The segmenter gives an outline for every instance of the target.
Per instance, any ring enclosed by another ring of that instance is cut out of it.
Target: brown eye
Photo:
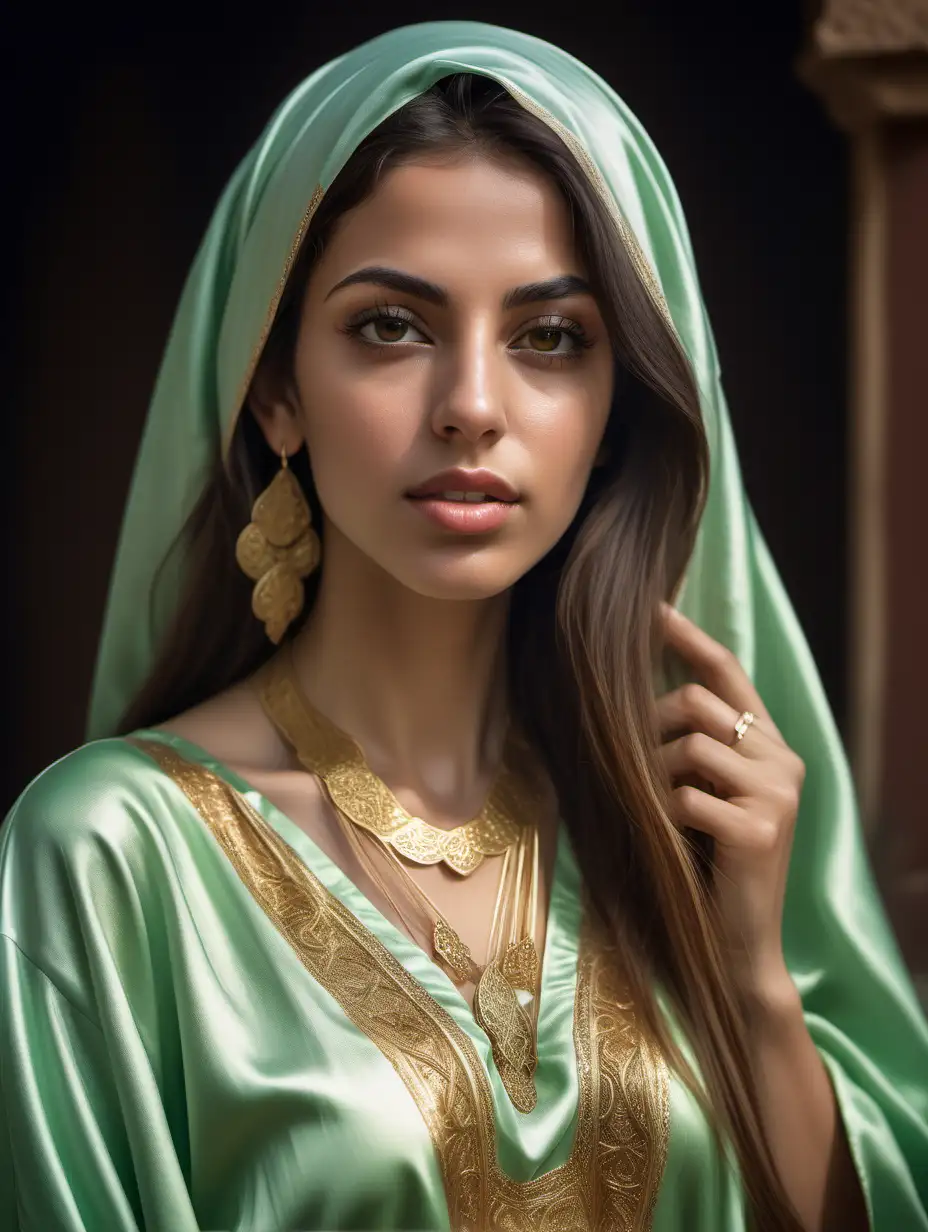
[[[361,315],[346,326],[344,332],[372,346],[384,348],[394,347],[398,344],[428,343],[429,339],[423,335],[422,331],[398,309],[392,310],[379,310]]]
[[[527,336],[532,342],[533,349],[542,352],[552,352],[557,350],[558,344],[564,333],[563,330],[544,327],[538,327],[528,332]]]
[[[386,343],[402,341],[409,328],[408,322],[395,318],[381,317],[372,323],[378,340]]]
[[[517,340],[516,350],[527,351],[535,355],[566,360],[576,358],[591,345],[582,327],[575,323],[565,321],[559,318],[542,321],[526,330]]]

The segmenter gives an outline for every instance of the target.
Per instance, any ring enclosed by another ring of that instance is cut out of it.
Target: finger
[[[764,787],[758,772],[758,764],[702,732],[695,732],[661,746],[661,755],[671,781],[676,782],[696,776],[711,783],[714,789],[724,796],[753,796]]]
[[[689,683],[657,699],[657,710],[661,733],[665,737],[691,732],[701,731],[723,744],[733,746],[736,741],[735,725],[741,714],[704,686],[696,683]],[[768,741],[756,738],[764,728],[767,720],[761,718],[756,720],[737,744],[737,752],[748,757],[762,757],[768,753]]]
[[[731,803],[691,786],[683,786],[672,792],[669,803],[671,819],[679,826],[686,826],[710,835],[720,844],[731,847],[739,846],[750,829],[750,824],[743,811]]]
[[[740,713],[748,711],[761,718],[778,739],[782,739],[760,696],[736,656],[726,647],[709,636],[706,632],[668,604],[661,604],[666,641],[697,673],[710,690]]]

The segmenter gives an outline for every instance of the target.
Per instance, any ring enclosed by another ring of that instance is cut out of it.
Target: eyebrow
[[[446,289],[425,279],[390,267],[370,266],[357,270],[336,284],[327,294],[326,300],[342,288],[357,284],[370,284],[409,294],[440,307],[447,307],[450,298]],[[589,283],[579,276],[564,274],[540,281],[520,285],[509,289],[502,298],[502,309],[509,309],[540,301],[560,299],[579,294],[592,296],[592,289]]]

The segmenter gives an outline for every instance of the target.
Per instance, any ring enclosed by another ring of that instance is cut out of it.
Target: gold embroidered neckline
[[[564,1164],[528,1182],[516,1182],[499,1166],[492,1089],[478,1052],[467,1033],[360,920],[321,881],[274,829],[224,778],[158,740],[136,738],[131,742],[148,754],[187,796],[231,862],[240,879],[312,977],[336,999],[346,1016],[377,1046],[402,1079],[428,1127],[442,1173],[452,1232],[533,1232],[542,1227],[563,1232],[641,1232],[649,1228],[664,1165],[669,1131],[669,1082],[664,1060],[636,1026],[633,1010],[624,995],[616,961],[586,921],[580,947],[573,1021],[580,1100],[573,1149]]]
[[[510,728],[503,761],[488,797],[476,819],[448,831],[407,813],[385,782],[372,771],[359,744],[312,704],[301,688],[291,642],[275,654],[258,675],[256,685],[262,708],[303,767],[321,780],[359,860],[402,916],[376,868],[366,863],[364,847],[356,845],[361,831],[374,836],[389,853],[400,878],[399,889],[425,918],[427,930],[433,935],[433,956],[441,960],[457,982],[475,981],[473,1014],[491,1043],[494,1060],[506,1094],[520,1113],[530,1113],[538,1103],[535,1075],[537,1064],[538,958],[535,947],[539,853],[536,813],[540,805],[539,771]],[[465,878],[480,866],[487,855],[504,855],[486,959],[478,967],[470,951],[400,859],[426,865],[441,861]],[[528,1006],[517,995],[521,989],[531,995]]]

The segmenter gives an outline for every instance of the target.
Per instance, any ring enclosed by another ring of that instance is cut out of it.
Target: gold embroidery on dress
[[[581,942],[574,1014],[574,1033],[579,1085],[578,1117],[572,1153],[564,1164],[529,1182],[516,1182],[499,1168],[491,1086],[477,1051],[466,1033],[389,951],[323,884],[246,799],[221,777],[160,741],[132,739],[181,789],[209,827],[244,884],[312,976],[336,999],[349,1019],[372,1040],[401,1077],[427,1124],[441,1169],[453,1232],[648,1232],[665,1162],[669,1129],[669,1079],[664,1059],[637,1029],[631,1007],[624,998],[617,966],[586,924]]]

